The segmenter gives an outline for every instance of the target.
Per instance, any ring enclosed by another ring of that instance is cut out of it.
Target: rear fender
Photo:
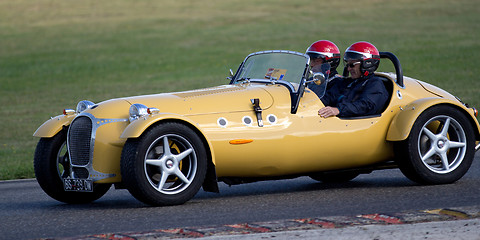
[[[449,99],[433,97],[431,98],[427,98],[419,99],[409,104],[404,107],[401,107],[401,111],[395,116],[390,125],[387,134],[386,141],[402,141],[408,138],[409,134],[414,123],[420,114],[429,108],[435,105],[444,104],[449,105],[456,108],[468,118],[476,131],[475,135],[477,139],[480,137],[479,131],[480,127],[479,124],[474,115],[474,110],[466,107],[458,102]]]
[[[76,114],[72,115],[61,115],[54,117],[53,117],[49,120],[45,122],[37,129],[33,135],[33,136],[38,137],[53,137],[65,127],[70,125],[70,124],[76,116]]]

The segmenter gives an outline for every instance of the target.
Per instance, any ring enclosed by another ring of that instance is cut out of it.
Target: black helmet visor
[[[311,60],[312,58],[312,60],[317,58],[321,58],[321,59],[325,60],[325,56],[322,55],[322,54],[311,52],[307,52],[307,56],[308,54]]]
[[[354,52],[345,52],[344,56],[344,60],[345,62],[355,60],[363,60],[364,56],[362,54]]]

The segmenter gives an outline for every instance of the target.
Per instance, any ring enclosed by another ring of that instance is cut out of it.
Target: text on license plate
[[[66,178],[68,179],[63,179],[64,185],[64,190],[67,191],[89,192],[93,192],[93,181],[90,179],[74,179]]]

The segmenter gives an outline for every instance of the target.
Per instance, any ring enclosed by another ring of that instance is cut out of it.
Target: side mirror
[[[320,85],[325,82],[326,78],[324,73],[320,72],[311,72],[312,77],[312,81],[317,85]]]
[[[312,76],[312,78],[306,82],[308,83],[313,82],[317,85],[320,85],[326,81],[325,74],[321,72],[316,72],[310,71],[310,76]]]
[[[330,65],[329,63],[325,63],[319,66],[318,65],[311,69],[310,72],[311,79],[308,80],[307,83],[313,82],[317,85],[321,85],[321,84],[325,83],[329,76],[330,70]]]

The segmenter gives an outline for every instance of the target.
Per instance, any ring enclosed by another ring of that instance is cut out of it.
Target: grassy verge
[[[34,176],[32,160],[37,139],[31,136],[37,127],[50,117],[61,113],[63,108],[73,108],[79,100],[87,99],[96,102],[117,97],[183,90],[225,84],[229,67],[235,69],[248,53],[261,50],[284,49],[303,52],[311,42],[320,39],[334,40],[342,51],[353,42],[364,40],[372,42],[381,51],[392,51],[400,58],[406,75],[432,83],[453,93],[473,105],[480,106],[480,92],[479,69],[475,64],[480,54],[480,5],[477,0],[440,1],[414,0],[384,1],[380,0],[350,1],[343,0],[324,3],[320,1],[228,0],[186,1],[164,0],[129,1],[125,0],[108,1],[18,0],[14,1],[0,0],[0,172],[0,179],[29,178]]]

